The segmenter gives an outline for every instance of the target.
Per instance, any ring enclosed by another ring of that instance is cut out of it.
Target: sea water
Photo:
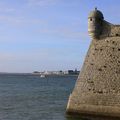
[[[38,75],[33,75],[27,74],[29,75],[23,74],[0,74],[0,120],[95,120],[113,120],[113,118],[109,119],[103,118],[96,118],[94,117],[85,119],[77,118],[73,116],[68,116],[65,114],[66,110],[66,108],[69,96],[73,89],[76,81],[77,80],[77,76],[50,76],[43,78],[42,78]]]
[[[1,74],[0,77],[0,120],[66,120],[71,119],[66,117],[65,111],[69,96],[74,86],[77,76],[51,76],[43,78],[37,75],[26,75],[8,74]]]

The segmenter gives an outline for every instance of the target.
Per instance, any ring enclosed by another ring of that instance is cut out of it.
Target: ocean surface
[[[71,116],[67,116],[65,113],[68,100],[69,96],[73,89],[77,78],[77,76],[51,76],[43,78],[39,77],[41,76],[29,75],[9,74],[0,74],[0,120],[93,120],[95,119],[91,118],[87,119],[76,118]],[[114,119],[106,119],[102,118],[102,119],[97,118],[97,119],[94,120],[113,120]]]
[[[40,78],[40,76],[30,75],[25,75],[7,74],[1,74],[0,77],[0,120],[67,120],[71,120],[71,118],[67,118],[65,112],[68,99],[69,96],[74,86],[77,76],[51,76],[43,78]]]

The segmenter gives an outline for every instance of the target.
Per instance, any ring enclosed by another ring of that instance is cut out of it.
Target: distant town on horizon
[[[80,71],[79,72],[76,68],[75,70],[69,70],[65,71],[61,70],[57,71],[41,71],[43,72],[38,71],[34,71],[33,74],[47,75],[78,75]]]

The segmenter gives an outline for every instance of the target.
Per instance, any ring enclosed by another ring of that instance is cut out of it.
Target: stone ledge
[[[95,105],[86,105],[80,104],[82,105],[77,106],[79,105],[74,105],[73,107],[73,104],[71,108],[71,106],[68,107],[66,112],[67,114],[76,115],[90,115],[101,116],[116,117],[120,119],[120,108],[115,106],[103,106],[97,105],[99,106]]]

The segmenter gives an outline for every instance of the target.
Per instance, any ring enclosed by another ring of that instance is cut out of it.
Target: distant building
[[[41,72],[38,71],[34,71],[33,74],[37,74]]]
[[[76,68],[74,72],[74,70],[68,70],[68,74],[71,75],[78,75],[80,71],[76,71],[78,70]]]

